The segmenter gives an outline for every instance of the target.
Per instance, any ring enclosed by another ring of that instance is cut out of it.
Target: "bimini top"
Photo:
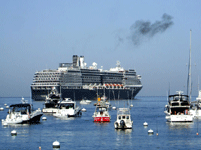
[[[174,95],[169,95],[169,101],[188,101],[189,98],[188,95],[182,95],[176,94]]]
[[[177,97],[175,96],[187,97],[188,98],[190,96],[186,95],[175,94],[173,95],[169,95],[169,97]]]
[[[183,95],[183,91],[177,91],[177,94],[171,95],[169,95],[169,101],[188,101],[189,96],[187,95]]]

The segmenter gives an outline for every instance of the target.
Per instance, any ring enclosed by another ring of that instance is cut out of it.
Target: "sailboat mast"
[[[199,75],[198,77],[198,96],[199,94]]]
[[[192,91],[191,87],[192,89],[191,84],[191,29],[190,32],[190,56],[189,69],[189,77],[190,89],[189,88],[190,92],[190,103],[191,101],[191,91]]]

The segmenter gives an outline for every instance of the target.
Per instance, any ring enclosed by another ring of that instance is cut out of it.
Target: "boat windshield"
[[[169,96],[169,101],[188,101],[188,96],[186,95],[173,95]]]
[[[118,115],[121,115],[130,114],[130,112],[128,108],[119,108],[118,113]]]
[[[73,108],[74,110],[74,103],[64,103],[59,105],[61,106],[58,108],[65,109],[63,108],[68,109]]]
[[[101,107],[97,110],[102,111],[106,111],[108,109],[105,107]]]
[[[27,114],[28,111],[30,114],[30,106],[26,105],[28,106],[14,107],[10,108],[12,109],[11,112],[21,112],[21,114]]]

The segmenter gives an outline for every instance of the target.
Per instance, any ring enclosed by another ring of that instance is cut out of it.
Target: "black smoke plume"
[[[146,38],[151,38],[158,33],[161,33],[165,31],[171,26],[173,25],[172,17],[171,16],[167,14],[163,14],[162,19],[161,21],[156,21],[156,22],[152,24],[151,22],[147,21],[139,21],[141,20],[136,21],[130,28],[131,34],[132,35],[128,38],[131,39],[134,45],[140,45],[141,41],[142,41]]]

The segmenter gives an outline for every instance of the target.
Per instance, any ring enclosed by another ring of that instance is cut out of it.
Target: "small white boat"
[[[111,108],[114,110],[116,110],[116,107],[114,106]]]
[[[130,109],[128,108],[118,108],[117,115],[117,119],[114,123],[115,130],[116,129],[132,129],[133,121],[131,121]]]
[[[89,100],[82,99],[80,102],[80,104],[86,105],[84,104],[90,104],[92,102]]]
[[[10,108],[5,120],[2,120],[2,124],[6,123],[9,124],[15,124],[30,123],[39,122],[41,117],[43,114],[40,109],[39,107],[37,110],[33,111],[32,110],[31,104],[25,103],[24,99],[22,97],[22,102],[24,103],[10,105]]]
[[[177,91],[177,94],[173,95],[169,95],[168,98],[168,105],[165,105],[165,109],[167,109],[163,112],[167,115],[166,116],[167,121],[172,122],[192,122],[193,120],[193,115],[189,113],[190,107],[190,103],[188,99],[188,95],[183,95],[182,93],[184,92],[180,91]]]
[[[53,116],[58,117],[74,117],[81,116],[82,114],[81,109],[77,106],[75,101],[71,101],[73,100],[69,98],[66,98],[66,99],[62,101],[59,105],[58,110],[54,115],[53,113]]]

